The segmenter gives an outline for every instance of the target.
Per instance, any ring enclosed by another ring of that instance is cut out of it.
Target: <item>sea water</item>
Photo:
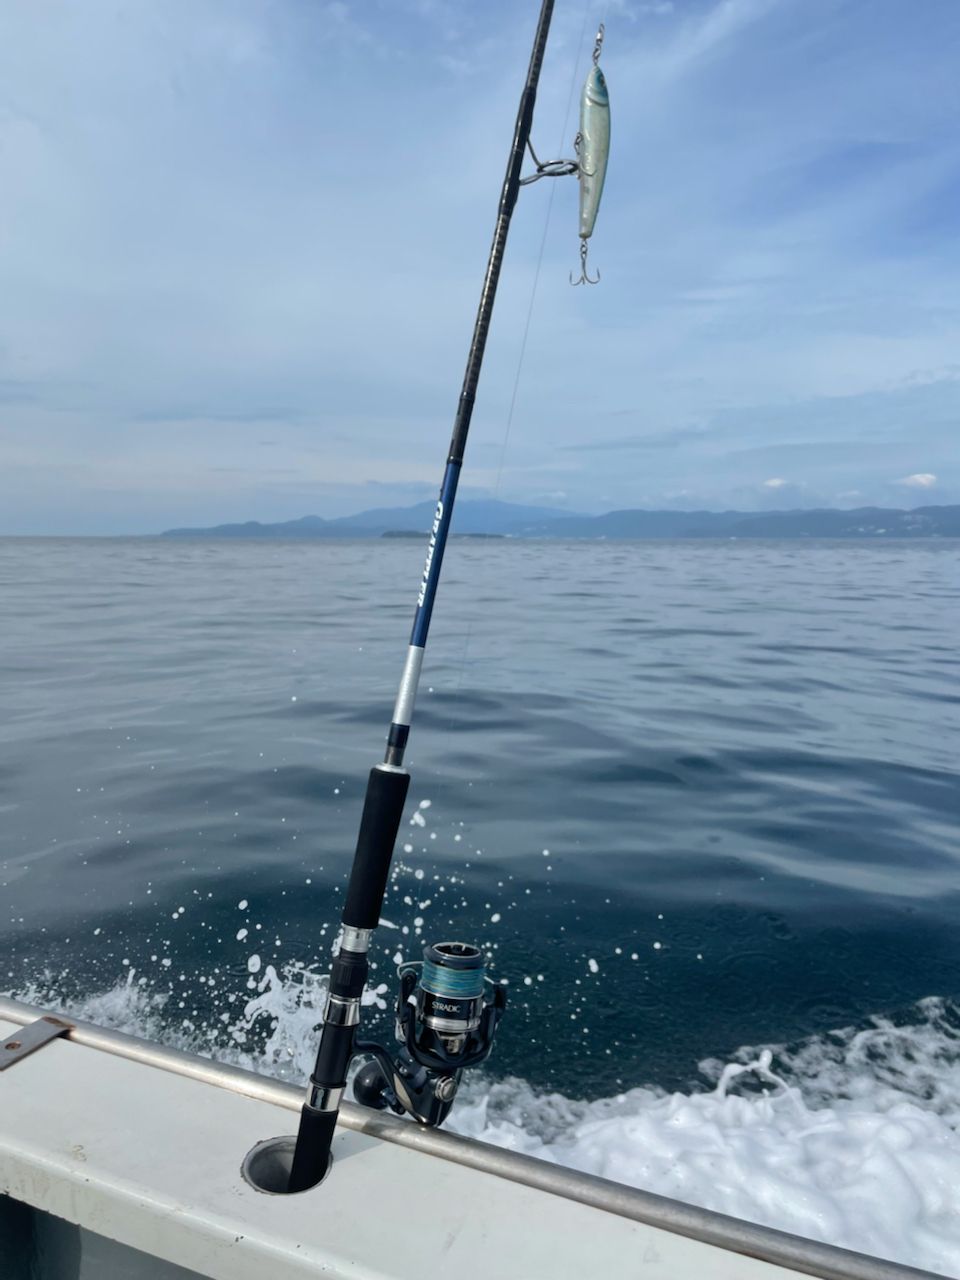
[[[835,1243],[960,1276],[960,1227],[954,1205],[960,1162],[958,850],[957,550],[950,544],[700,543],[590,544],[452,543],[409,756],[414,779],[376,948],[364,1024],[388,1037],[396,966],[431,940],[476,940],[510,999],[491,1065],[466,1085],[451,1127],[534,1155]],[[367,768],[378,758],[406,638],[422,548],[406,543],[194,543],[0,541],[0,589],[4,598],[0,975],[11,994],[296,1080],[307,1072]]]

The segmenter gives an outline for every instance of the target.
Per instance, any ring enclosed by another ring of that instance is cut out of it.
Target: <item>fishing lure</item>
[[[571,272],[571,284],[596,283],[600,277],[598,272],[596,278],[589,277],[587,270],[587,242],[594,230],[606,173],[610,141],[610,111],[608,91],[604,75],[598,64],[605,28],[600,24],[593,55],[593,64],[586,79],[581,96],[580,119],[580,130],[577,141],[578,172],[580,187],[580,216],[579,233],[581,240],[581,277],[574,281]]]
[[[535,165],[535,171],[518,181],[521,187],[547,177],[578,176],[580,188],[580,278],[576,280],[570,274],[570,284],[596,284],[600,278],[599,270],[595,278],[590,277],[587,270],[587,242],[593,232],[605,181],[610,141],[610,107],[606,80],[598,64],[606,29],[601,22],[597,32],[590,69],[581,94],[580,127],[574,143],[577,158],[543,162],[539,159],[528,136],[526,146]]]

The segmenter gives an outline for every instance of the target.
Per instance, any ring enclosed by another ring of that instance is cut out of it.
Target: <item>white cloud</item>
[[[764,481],[763,486],[769,489],[776,490],[785,487],[788,483],[784,478],[774,477]]]
[[[913,488],[929,489],[935,486],[937,482],[937,476],[932,473],[916,473],[902,478],[897,483]]]

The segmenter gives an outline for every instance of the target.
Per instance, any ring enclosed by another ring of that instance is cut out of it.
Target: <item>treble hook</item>
[[[581,274],[579,280],[574,280],[572,270],[570,273],[570,284],[574,286],[598,283],[601,277],[598,268],[596,278],[591,278],[588,273],[587,268],[587,262],[588,248],[586,239],[581,239],[580,253],[581,267]]]
[[[600,23],[595,40],[595,44],[592,56],[594,66],[598,65],[605,33],[604,23]]]

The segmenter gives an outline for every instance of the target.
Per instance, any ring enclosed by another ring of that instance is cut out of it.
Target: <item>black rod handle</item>
[[[405,771],[378,764],[370,771],[355,854],[342,917],[344,924],[362,929],[374,929],[378,923],[395,844],[411,776]]]
[[[327,1172],[339,1106],[353,1053],[361,1000],[368,971],[367,948],[370,933],[378,923],[394,848],[410,781],[408,772],[381,764],[370,771],[352,870],[342,917],[345,941],[333,963],[318,1052],[301,1115],[288,1191],[302,1191],[317,1184]]]
[[[322,1112],[304,1107],[301,1114],[301,1119],[287,1191],[292,1193],[306,1190],[319,1184],[329,1168],[330,1153],[337,1117],[337,1111]]]

